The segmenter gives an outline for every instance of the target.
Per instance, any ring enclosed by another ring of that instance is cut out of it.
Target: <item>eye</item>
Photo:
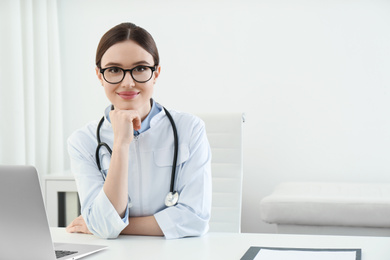
[[[148,67],[144,66],[139,66],[133,69],[135,70],[133,71],[138,72],[143,72],[147,70],[148,69],[150,69]]]
[[[116,67],[111,67],[106,70],[106,71],[111,74],[117,74],[121,73],[122,70],[120,68]]]

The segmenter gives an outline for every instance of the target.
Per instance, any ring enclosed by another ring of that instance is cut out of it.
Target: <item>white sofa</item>
[[[390,236],[390,184],[384,183],[325,183],[303,182],[296,182],[294,183],[283,183],[276,187],[273,193],[261,200],[260,205],[261,219],[266,222],[276,224],[278,233],[313,234],[348,235]]]

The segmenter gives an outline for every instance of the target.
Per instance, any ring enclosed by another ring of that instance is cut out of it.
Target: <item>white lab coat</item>
[[[211,151],[207,138],[203,121],[194,116],[172,110],[169,111],[174,119],[178,131],[179,148],[174,189],[180,193],[178,204],[172,207],[165,207],[165,198],[169,191],[174,150],[174,141],[172,127],[163,109],[157,114],[151,120],[149,129],[134,138],[130,146],[128,178],[128,190],[132,206],[128,210],[124,219],[120,217],[103,191],[104,182],[95,159],[95,153],[97,145],[96,132],[98,121],[90,123],[84,127],[74,132],[68,139],[68,147],[71,163],[71,169],[74,174],[80,198],[82,213],[88,228],[95,235],[106,238],[116,238],[128,224],[128,216],[145,216],[154,215],[166,238],[169,239],[190,236],[199,236],[207,233],[211,207]],[[113,132],[111,124],[106,118],[110,110],[108,107],[105,112],[105,119],[100,131],[101,141],[112,147],[113,143]],[[110,162],[110,155],[105,148],[100,148],[100,157],[102,169],[106,175]],[[161,105],[154,103],[161,109]]]

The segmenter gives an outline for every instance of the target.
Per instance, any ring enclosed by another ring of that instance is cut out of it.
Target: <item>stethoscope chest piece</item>
[[[178,201],[179,197],[179,193],[176,191],[172,192],[169,192],[166,197],[165,200],[165,205],[168,207],[176,205]]]

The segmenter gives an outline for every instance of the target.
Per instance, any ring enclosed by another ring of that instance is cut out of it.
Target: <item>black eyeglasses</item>
[[[100,71],[101,72],[106,82],[113,84],[117,84],[121,82],[124,78],[126,74],[126,72],[130,72],[130,74],[134,81],[138,82],[139,83],[144,83],[148,81],[152,78],[153,73],[156,69],[156,66],[147,66],[141,65],[141,66],[134,67],[136,68],[126,70],[119,67],[115,67],[101,68]]]

